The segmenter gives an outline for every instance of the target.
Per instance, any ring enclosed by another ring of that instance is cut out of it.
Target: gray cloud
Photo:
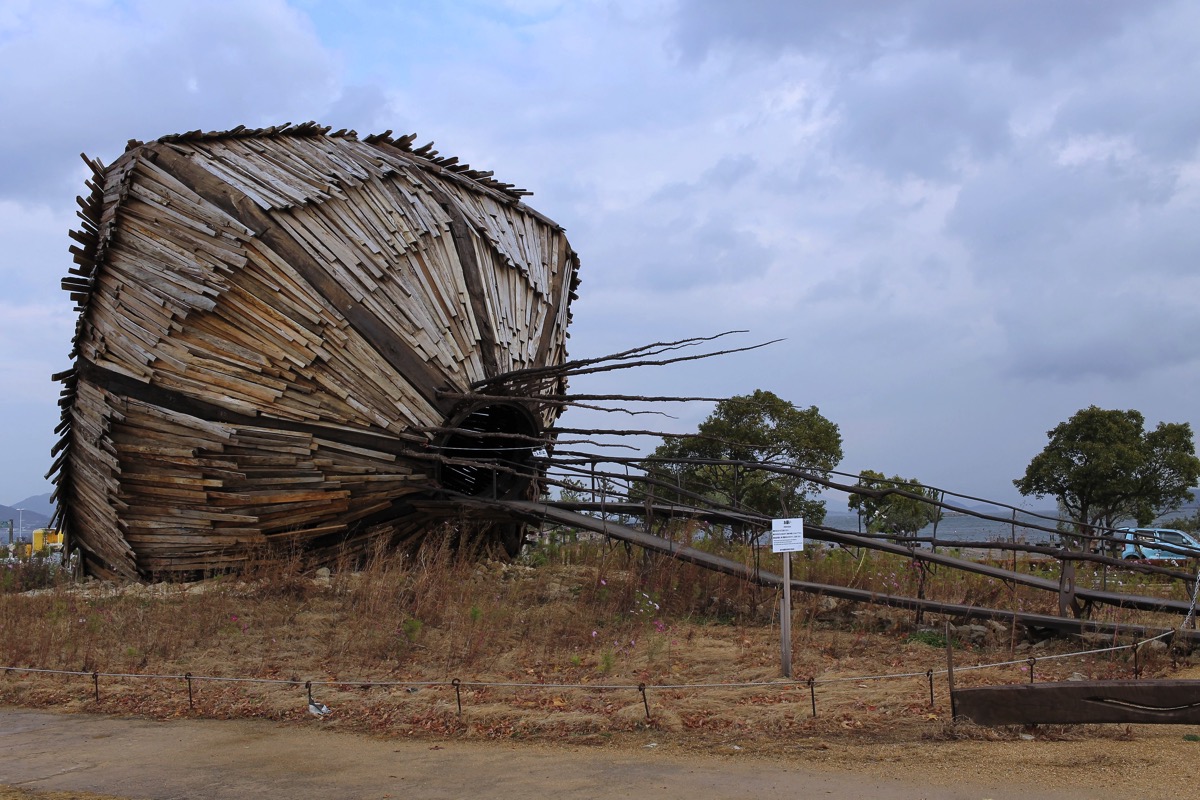
[[[943,3],[932,0],[827,4],[760,1],[732,5],[714,0],[683,0],[675,18],[674,40],[687,63],[697,64],[728,52],[770,60],[798,52],[823,65],[819,84],[839,118],[833,141],[845,156],[898,177],[908,174],[943,180],[972,160],[992,158],[1009,146],[1015,114],[1039,99],[1056,107],[1057,132],[1130,132],[1148,151],[1178,154],[1188,151],[1200,125],[1200,104],[1178,97],[1179,88],[1200,86],[1192,36],[1171,31],[1196,29],[1200,13],[1186,4],[1020,0],[1016,2]],[[1088,88],[1081,91],[1078,77],[1087,76]]]
[[[974,160],[992,158],[1009,146],[1008,107],[1001,95],[1007,84],[1004,74],[969,75],[957,60],[940,60],[911,55],[878,61],[871,69],[852,74],[835,93],[840,132],[833,149],[896,178],[912,175],[944,180],[951,177],[955,169]]]
[[[0,67],[17,78],[0,86],[0,108],[20,123],[0,131],[0,235],[6,243],[4,314],[40,336],[0,335],[6,373],[34,381],[62,366],[74,315],[55,285],[65,266],[73,195],[84,191],[80,151],[111,159],[128,138],[315,118],[337,127],[417,133],[443,151],[535,192],[529,204],[565,225],[584,263],[571,352],[578,357],[732,328],[751,328],[749,339],[786,338],[772,350],[660,373],[608,375],[594,390],[722,395],[764,387],[821,410],[843,427],[848,469],[875,468],[978,494],[1005,496],[1052,426],[1088,404],[1141,409],[1149,419],[1186,420],[1195,413],[1198,269],[1200,203],[1200,7],[1188,2],[868,0],[854,3],[681,1],[677,3],[402,4],[251,0],[193,6],[144,0],[48,1],[0,9]],[[1,399],[3,416],[39,427],[29,407],[57,390],[34,383]],[[671,426],[693,427],[708,409],[688,407]],[[41,448],[23,461],[47,460],[52,420]]]
[[[748,0],[734,5],[718,0],[681,0],[675,21],[674,41],[685,58],[696,62],[722,47],[756,49],[771,57],[787,50],[809,51],[853,65],[871,61],[890,51],[919,49],[962,52],[967,59],[999,60],[1029,70],[1076,57],[1080,52],[1119,35],[1129,19],[1143,17],[1165,4],[1159,1],[1133,4],[1119,0],[982,0],[966,3],[947,3],[936,0],[873,0],[851,3],[798,3],[787,0]]]
[[[1048,299],[1029,297],[1027,311],[1006,327],[1012,346],[1012,357],[1007,365],[1008,373],[1023,380],[1044,380],[1065,384],[1093,378],[1134,383],[1147,380],[1157,372],[1185,365],[1194,366],[1200,359],[1200,323],[1190,302],[1140,290],[1137,274],[1132,274],[1128,285],[1113,293],[1108,302],[1081,307],[1073,302],[1069,291],[1056,291]]]
[[[1067,164],[1045,152],[1023,154],[1023,158],[990,166],[965,185],[947,222],[947,231],[965,244],[980,283],[988,287],[1008,352],[1004,361],[1006,373],[1023,379],[1068,382],[1094,377],[1117,381],[1139,380],[1177,365],[1194,363],[1200,354],[1199,324],[1189,298],[1196,290],[1196,257],[1200,243],[1194,220],[1199,207],[1195,177],[1184,179],[1180,165],[1154,164],[1133,151],[1113,154],[1111,143],[1102,142],[1077,148],[1089,158]]]
[[[919,0],[908,5],[912,13],[907,16],[907,42],[910,46],[959,51],[967,58],[1008,63],[1022,71],[1041,72],[1055,64],[1078,59],[1099,45],[1120,37],[1130,23],[1149,15],[1166,4],[1155,0],[1134,4],[1119,0],[990,0],[965,3],[946,3],[935,0]]]
[[[0,140],[0,197],[45,199],[81,192],[83,168],[77,157],[80,151],[115,159],[128,138],[148,139],[186,130],[275,124],[320,114],[336,92],[335,65],[304,17],[281,0],[247,3],[222,0],[201,4],[144,2],[84,4],[47,0],[17,11],[0,42],[0,71],[11,77],[0,85],[0,101],[10,125]],[[120,140],[98,143],[97,132],[108,132]]]
[[[1106,158],[1094,162],[1070,165],[1056,164],[1047,152],[1032,153],[984,168],[962,187],[957,203],[947,220],[947,231],[965,241],[984,274],[1007,281],[1026,271],[1042,272],[1048,266],[1046,262],[1063,258],[1071,247],[1086,244],[1082,232],[1099,223],[1102,230],[1090,232],[1112,237],[1119,229],[1108,227],[1124,220],[1126,225],[1143,211],[1159,206],[1172,195],[1162,176],[1134,165],[1115,163]]]
[[[654,219],[624,220],[617,239],[592,251],[591,260],[605,265],[604,272],[593,279],[602,286],[622,285],[630,291],[680,292],[702,288],[715,290],[719,285],[740,283],[763,275],[773,258],[771,252],[750,232],[738,228],[719,216],[679,207],[676,211]]]

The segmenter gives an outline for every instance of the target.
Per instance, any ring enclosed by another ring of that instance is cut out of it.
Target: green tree
[[[1174,529],[1192,533],[1200,532],[1200,510],[1196,510],[1192,514],[1167,520],[1162,523],[1161,527]]]
[[[1029,463],[1024,476],[1013,483],[1024,496],[1055,497],[1080,534],[1091,535],[1096,528],[1114,528],[1121,520],[1134,519],[1140,526],[1149,524],[1156,516],[1177,509],[1194,498],[1191,489],[1200,477],[1200,460],[1196,456],[1192,431],[1188,423],[1161,423],[1152,431],[1144,430],[1144,416],[1136,410],[1109,410],[1089,406],[1048,432],[1049,444]]]
[[[848,499],[848,507],[860,513],[865,521],[868,531],[872,533],[887,533],[899,536],[914,536],[919,530],[941,518],[940,509],[930,501],[938,500],[938,490],[925,487],[915,479],[906,479],[897,475],[889,479],[882,473],[869,470],[860,472],[856,486],[868,491],[864,493],[851,493]],[[891,493],[880,496],[874,494],[885,490],[898,490],[905,494]]]
[[[824,502],[809,496],[820,491],[820,486],[799,476],[780,474],[754,469],[753,464],[768,464],[799,469],[824,478],[842,459],[841,435],[837,425],[822,416],[817,407],[798,408],[769,391],[757,390],[752,393],[723,400],[699,426],[696,436],[669,440],[656,449],[647,474],[724,507],[752,511],[775,517],[802,517],[817,525],[825,519]],[[692,505],[696,501],[681,492],[673,495],[667,488],[655,487],[649,490],[657,497]],[[730,536],[745,539],[747,527],[733,525]],[[690,463],[699,459],[713,463]]]

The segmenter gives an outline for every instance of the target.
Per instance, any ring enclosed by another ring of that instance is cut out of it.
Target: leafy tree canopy
[[[1196,510],[1192,514],[1167,520],[1161,524],[1161,527],[1185,531],[1191,533],[1196,533],[1200,532],[1200,510]]]
[[[861,513],[870,533],[888,533],[900,536],[912,536],[927,525],[942,518],[938,507],[922,499],[937,500],[938,494],[936,489],[925,487],[916,479],[904,479],[897,475],[889,479],[882,473],[864,469],[860,474],[856,486],[875,491],[897,488],[905,494],[887,494],[882,497],[853,493],[848,497],[848,507]]]
[[[1023,477],[1013,483],[1024,496],[1054,496],[1082,533],[1089,534],[1094,527],[1113,528],[1123,519],[1135,519],[1138,525],[1148,525],[1157,515],[1177,509],[1194,498],[1191,489],[1200,477],[1200,460],[1196,456],[1192,431],[1188,423],[1161,423],[1152,431],[1144,431],[1144,416],[1136,410],[1107,410],[1090,405],[1048,432],[1049,444],[1030,463]]]
[[[649,466],[649,475],[724,506],[759,512],[774,517],[802,517],[818,525],[824,519],[824,502],[810,497],[822,487],[796,476],[759,471],[732,462],[765,463],[796,468],[825,478],[843,457],[839,427],[821,415],[818,407],[798,408],[769,391],[757,390],[751,394],[733,397],[718,403],[712,414],[700,424],[696,436],[669,440],[655,450],[653,457],[665,461]],[[696,502],[681,492],[673,496],[669,489],[655,486],[651,491],[657,497],[683,503]],[[708,460],[726,463],[689,464],[691,460]],[[732,532],[734,536],[744,536],[745,530],[739,527]]]

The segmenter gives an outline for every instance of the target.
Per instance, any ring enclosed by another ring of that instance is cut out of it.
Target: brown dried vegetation
[[[781,681],[777,592],[664,558],[649,558],[601,541],[538,549],[528,564],[481,561],[431,545],[412,555],[380,553],[360,568],[307,575],[295,561],[265,561],[252,573],[191,584],[61,585],[39,592],[0,595],[0,666],[75,671],[82,675],[9,672],[0,675],[0,703],[159,717],[259,717],[399,737],[564,740],[580,743],[666,741],[700,749],[753,747],[758,752],[955,739],[1017,739],[1021,731],[983,729],[950,720],[940,619],[917,626],[913,613],[838,602],[819,596],[794,597],[793,682]],[[993,624],[954,644],[958,685],[1028,681],[1028,666],[962,671],[964,666],[1088,649],[1077,641],[1029,642],[1024,632]],[[913,580],[903,561],[877,554],[819,550],[796,558],[796,577],[892,590]],[[1036,679],[1130,677],[1133,666],[1130,651],[1037,662]],[[991,590],[981,580],[961,573],[935,573],[928,586],[929,596],[976,597]],[[1142,653],[1143,676],[1168,676],[1188,667],[1187,657],[1163,650]],[[1127,737],[1125,727],[1044,729],[1039,737]],[[334,712],[322,721],[313,720],[306,710],[305,681]],[[110,677],[104,673],[192,677],[192,704],[185,678]],[[1046,597],[1012,596],[1025,607],[1041,607]],[[817,680],[815,718],[808,677]],[[932,704],[927,670],[934,670]]]

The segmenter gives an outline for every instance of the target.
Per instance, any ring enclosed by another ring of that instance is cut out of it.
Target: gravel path
[[[376,739],[322,730],[320,721],[302,725],[247,721],[177,720],[169,722],[5,708],[0,713],[0,798],[25,796],[15,790],[67,793],[46,797],[74,797],[76,792],[94,792],[126,798],[201,798],[237,800],[247,797],[303,799],[308,798],[556,798],[624,797],[693,800],[700,798],[787,798],[806,797],[952,800],[1012,797],[1064,798],[1129,797],[1127,788],[1107,795],[1103,789],[1078,788],[1066,793],[1034,782],[1030,771],[985,769],[978,773],[915,768],[897,762],[896,753],[880,752],[878,762],[854,773],[834,766],[739,755],[707,756],[674,752],[667,746],[633,750]],[[1075,783],[1068,772],[1065,786]]]

